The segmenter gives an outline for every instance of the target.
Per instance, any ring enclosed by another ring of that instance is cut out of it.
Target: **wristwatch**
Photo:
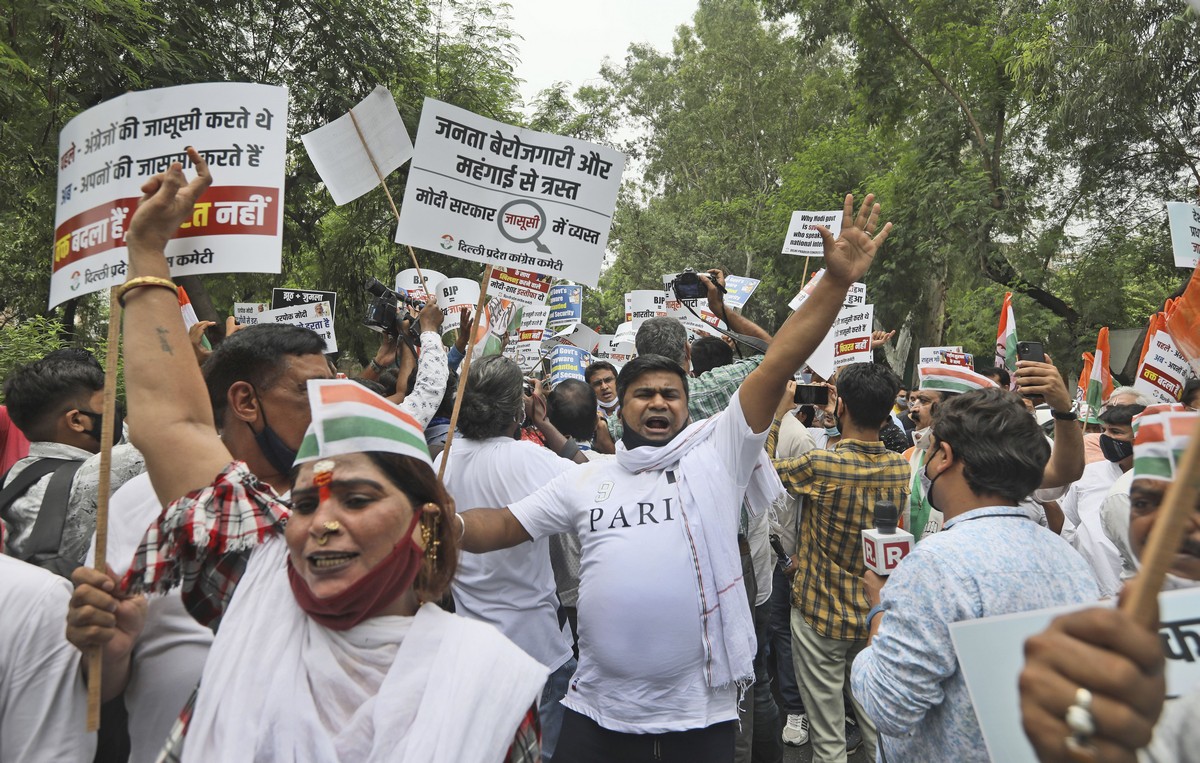
[[[1064,421],[1074,421],[1078,419],[1078,412],[1079,404],[1077,400],[1068,411],[1059,411],[1051,410],[1051,415],[1054,419]]]

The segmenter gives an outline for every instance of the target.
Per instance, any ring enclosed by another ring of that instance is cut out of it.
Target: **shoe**
[[[862,745],[862,733],[855,719],[847,717],[845,723],[845,732],[847,755],[852,754],[857,751]]]
[[[782,740],[785,745],[793,747],[800,747],[809,741],[809,730],[807,716],[803,714],[788,714],[786,724],[782,732]]]

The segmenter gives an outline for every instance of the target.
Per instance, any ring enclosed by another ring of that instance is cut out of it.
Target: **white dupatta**
[[[339,681],[353,682],[352,671],[338,670],[347,653],[347,638],[356,628],[338,635],[313,621],[296,604],[286,574],[287,546],[278,536],[267,541],[254,552],[208,656],[194,713],[185,741],[183,761],[287,763],[344,761],[358,763],[497,763],[504,758],[522,718],[538,697],[549,671],[489,625],[448,614],[431,603],[420,607],[398,649],[376,693],[355,710],[343,729],[326,729],[317,706],[339,690]]]

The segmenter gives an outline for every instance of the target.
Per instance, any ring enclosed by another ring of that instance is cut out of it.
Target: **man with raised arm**
[[[733,758],[738,696],[752,682],[756,640],[736,540],[741,506],[766,507],[783,489],[762,448],[779,399],[789,381],[829,330],[851,283],[861,279],[890,230],[890,222],[876,233],[879,209],[870,195],[855,216],[852,196],[846,196],[842,232],[836,240],[822,227],[827,272],[805,304],[783,324],[759,366],[748,375],[724,412],[689,425],[687,375],[675,358],[641,355],[622,369],[617,385],[624,431],[615,461],[589,463],[565,473],[529,497],[503,508],[468,510],[461,514],[464,550],[479,553],[510,547],[554,533],[577,532],[583,546],[579,598],[579,667],[564,700],[567,710],[555,758],[572,761],[648,760],[727,761]]]

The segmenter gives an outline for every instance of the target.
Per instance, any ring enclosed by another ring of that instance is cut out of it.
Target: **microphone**
[[[902,529],[898,529],[899,510],[891,501],[881,500],[875,503],[874,512],[874,527],[863,530],[862,539],[864,558],[867,568],[881,576],[888,576],[911,550],[914,540],[914,535]]]

